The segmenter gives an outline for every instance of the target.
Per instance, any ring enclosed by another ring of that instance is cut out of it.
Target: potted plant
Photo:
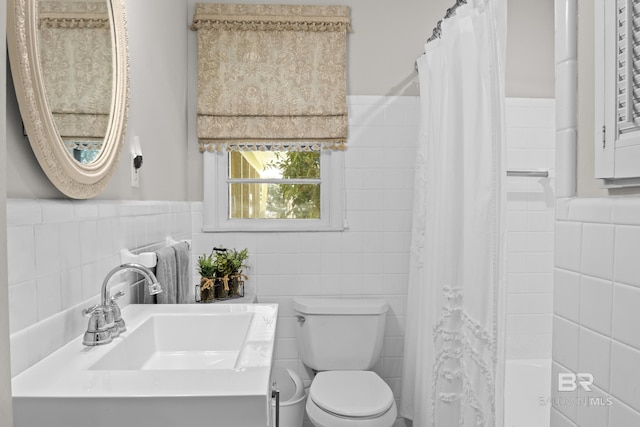
[[[214,264],[213,253],[206,255],[204,254],[198,257],[198,270],[201,277],[199,288],[195,291],[200,293],[200,301],[205,302],[210,302],[215,299],[214,282],[216,275],[216,268]]]
[[[217,279],[221,284],[219,291],[219,298],[233,297],[239,295],[239,288],[246,276],[243,274],[243,270],[248,268],[246,262],[248,258],[248,251],[246,248],[239,251],[234,249],[214,248],[215,256],[213,263],[215,270],[215,275]]]

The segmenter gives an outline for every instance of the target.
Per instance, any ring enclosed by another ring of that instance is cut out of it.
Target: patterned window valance
[[[51,0],[53,1],[38,1],[38,37],[40,58],[47,95],[47,101],[59,133],[64,138],[105,138],[110,115],[113,81],[113,71],[112,48],[109,13],[106,2],[90,2],[80,1],[68,2]]]
[[[238,150],[257,149],[269,150],[286,148],[290,150],[328,148],[343,149],[347,138],[346,73],[346,34],[350,29],[349,7],[343,6],[254,5],[242,4],[197,4],[191,29],[198,31],[198,77],[197,122],[200,151],[211,151],[223,148]]]

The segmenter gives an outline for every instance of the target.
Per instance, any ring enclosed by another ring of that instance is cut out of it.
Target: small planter
[[[234,298],[232,297],[237,297],[245,295],[244,294],[244,281],[237,277],[235,277],[229,281],[229,297]]]
[[[215,301],[215,288],[213,279],[202,277],[199,285],[196,285],[196,302],[209,303]]]
[[[229,289],[227,285],[225,288],[225,285],[224,280],[220,278],[216,278],[215,281],[215,298],[218,299],[224,299],[228,298],[229,294]]]

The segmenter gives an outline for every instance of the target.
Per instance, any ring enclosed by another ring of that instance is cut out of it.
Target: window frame
[[[640,129],[631,133],[619,132],[617,120],[618,104],[617,94],[618,64],[618,48],[617,37],[618,15],[618,0],[595,0],[594,52],[595,56],[595,92],[594,149],[595,154],[594,165],[594,177],[600,180],[602,188],[616,188],[640,186]]]
[[[203,232],[259,232],[312,231],[344,231],[344,153],[340,151],[324,150],[320,151],[321,155],[321,219],[295,219],[229,218],[229,164],[229,151],[203,152],[203,175],[204,179],[203,188],[204,192],[203,203]]]

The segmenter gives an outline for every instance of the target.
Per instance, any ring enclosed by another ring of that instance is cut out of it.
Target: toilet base
[[[384,414],[374,418],[348,418],[336,416],[325,411],[316,405],[311,398],[307,398],[306,411],[309,418],[315,427],[391,427],[394,423],[397,417],[397,408],[394,401],[392,405]]]

